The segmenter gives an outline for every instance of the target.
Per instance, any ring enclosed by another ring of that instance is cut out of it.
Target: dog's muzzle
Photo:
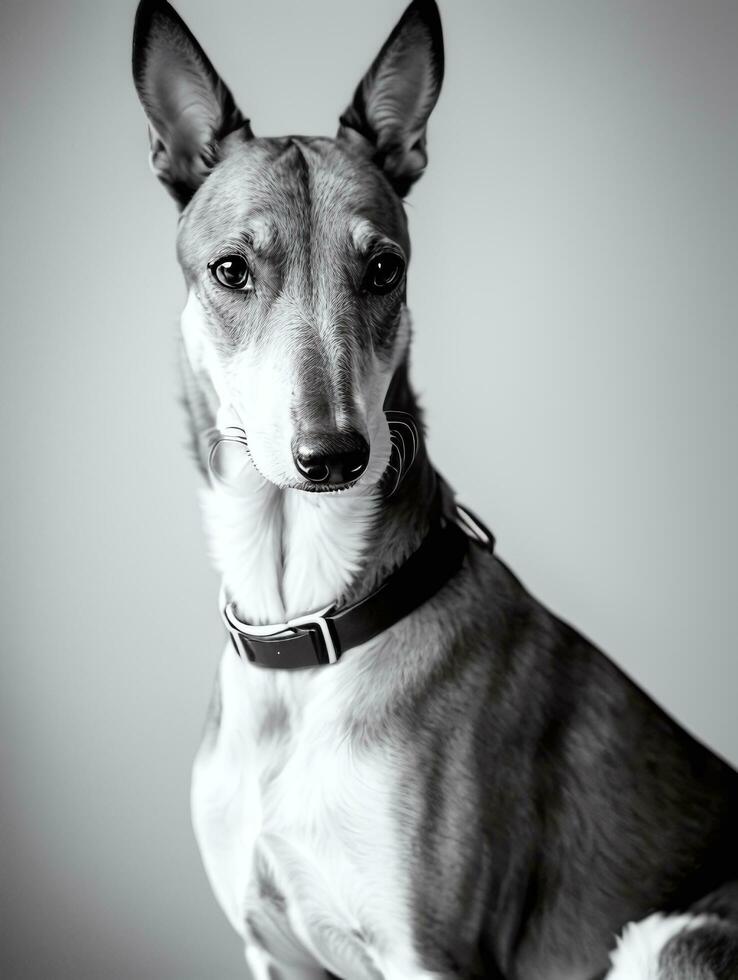
[[[296,439],[293,444],[293,457],[297,471],[306,479],[303,489],[314,491],[336,491],[353,485],[365,471],[369,461],[370,447],[362,435],[354,431],[343,434],[318,434],[309,438]],[[209,447],[207,461],[210,476],[218,483],[235,491],[245,470],[254,465],[249,449],[247,435],[243,427],[229,426],[222,429],[213,429],[206,433]],[[387,497],[393,497],[424,446],[421,435],[413,417],[402,412],[386,411],[385,415],[390,429],[391,453],[382,481],[383,491]]]

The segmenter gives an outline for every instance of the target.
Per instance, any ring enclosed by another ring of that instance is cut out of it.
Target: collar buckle
[[[338,661],[339,653],[328,623],[325,617],[334,604],[332,604],[317,612],[294,618],[288,621],[287,626],[294,631],[300,628],[317,628],[318,634],[322,642],[322,651],[327,657],[329,665]]]
[[[258,626],[241,621],[236,615],[234,602],[224,602],[221,606],[224,621],[237,655],[261,666],[284,667],[311,666],[336,663],[340,654],[326,616],[332,608],[332,604],[314,612],[290,619],[283,623]]]

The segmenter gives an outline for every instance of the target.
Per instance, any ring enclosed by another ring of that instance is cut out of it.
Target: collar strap
[[[259,666],[290,669],[336,663],[343,653],[372,639],[401,620],[433,596],[460,569],[471,540],[492,552],[495,538],[470,511],[456,504],[453,517],[435,523],[417,550],[371,594],[345,608],[336,611],[333,605],[280,624],[256,626],[238,620],[233,602],[222,602],[222,614],[232,642],[238,655]]]

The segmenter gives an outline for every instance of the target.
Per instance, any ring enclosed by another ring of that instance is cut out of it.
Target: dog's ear
[[[381,167],[400,196],[404,196],[426,167],[426,123],[440,92],[444,69],[443,39],[439,12],[435,0],[413,0],[395,27],[356,90],[352,103],[341,116],[338,138],[367,148],[375,162]]]
[[[132,58],[134,83],[150,124],[151,168],[183,208],[218,159],[219,141],[229,133],[241,128],[246,139],[252,136],[249,124],[239,111],[230,92],[184,22],[166,0],[141,0],[137,10],[134,29]]]

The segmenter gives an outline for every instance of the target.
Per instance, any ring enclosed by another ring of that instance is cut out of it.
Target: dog
[[[141,0],[134,29],[133,78],[149,123],[152,169],[180,207],[177,249],[189,293],[182,317],[183,383],[195,454],[204,475],[203,510],[213,558],[223,577],[221,606],[228,637],[192,785],[192,823],[217,901],[244,943],[246,962],[256,980],[502,978],[509,980],[725,980],[738,977],[738,774],[678,726],[591,643],[534,599],[495,554],[492,535],[461,505],[427,456],[420,410],[409,379],[410,318],[405,301],[410,246],[403,200],[427,164],[426,127],[444,76],[441,20],[434,0],[412,0],[341,114],[336,138],[259,138],[190,31],[165,0]]]

